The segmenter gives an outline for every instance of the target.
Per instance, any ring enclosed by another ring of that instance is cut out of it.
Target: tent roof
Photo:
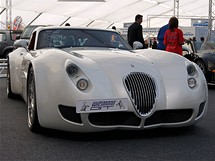
[[[134,18],[136,14],[141,14],[144,16],[142,26],[145,27],[159,27],[167,23],[170,17],[173,16],[174,0],[106,0],[102,2],[92,2],[86,0],[83,2],[71,0],[12,0],[12,21],[17,16],[22,16],[22,23],[26,25],[30,24],[35,25],[61,25],[67,22],[71,24],[71,26],[81,27],[85,26],[105,28],[111,27],[113,25],[118,28],[122,28],[124,23],[130,23],[134,22]],[[208,18],[209,0],[179,0],[179,26],[191,26],[190,18]],[[5,22],[6,16],[5,10],[6,6],[6,0],[1,0],[0,15],[2,22]]]

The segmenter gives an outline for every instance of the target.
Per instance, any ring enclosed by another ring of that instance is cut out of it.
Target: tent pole
[[[44,13],[39,13],[27,26],[31,25],[37,18],[43,14]]]
[[[59,25],[61,26],[67,22],[71,17],[68,17],[64,22]]]
[[[95,20],[92,21],[86,25],[86,27],[90,26]]]
[[[208,34],[207,41],[211,41],[212,39],[212,30],[215,29],[215,24],[213,24],[215,16],[215,10],[214,12],[215,6],[215,0],[209,0],[209,8],[208,23]]]
[[[5,7],[0,13],[0,16],[6,9]]]
[[[107,29],[114,24],[115,23],[111,23],[107,28]]]
[[[174,4],[173,15],[178,18],[179,18],[179,0],[174,0]],[[176,12],[177,10],[177,14]]]

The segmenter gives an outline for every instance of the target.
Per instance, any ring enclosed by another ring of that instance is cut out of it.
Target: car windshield
[[[88,47],[117,48],[125,50],[131,50],[131,48],[119,33],[114,31],[103,30],[83,29],[46,29],[41,31],[40,31],[38,40],[37,49],[48,48],[52,47],[57,48],[84,47]]]

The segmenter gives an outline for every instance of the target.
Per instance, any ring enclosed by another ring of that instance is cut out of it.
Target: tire
[[[7,58],[8,54],[14,50],[6,50],[3,54],[3,58]]]
[[[207,71],[207,70],[205,65],[203,61],[201,60],[197,60],[196,63],[200,68],[206,77]]]
[[[39,123],[37,110],[36,97],[35,81],[33,68],[30,68],[29,73],[27,84],[27,99],[28,115],[28,125],[29,129],[33,132],[38,133],[41,131],[41,127]]]
[[[7,58],[7,81],[6,85],[7,89],[6,92],[7,90],[7,97],[11,99],[13,99],[17,98],[17,95],[12,92],[11,87],[10,71],[10,69],[9,58],[8,60]]]

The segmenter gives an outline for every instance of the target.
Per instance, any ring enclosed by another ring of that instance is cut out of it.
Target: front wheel
[[[11,50],[6,50],[3,54],[3,58],[7,58],[8,54],[14,50],[9,49]]]
[[[197,60],[196,63],[200,68],[206,77],[207,70],[205,65],[203,61],[201,60]]]
[[[35,81],[33,68],[31,68],[29,72],[29,75],[27,83],[27,99],[28,115],[28,126],[31,131],[36,133],[40,131],[41,129],[41,127],[39,123],[37,110],[36,97]]]

